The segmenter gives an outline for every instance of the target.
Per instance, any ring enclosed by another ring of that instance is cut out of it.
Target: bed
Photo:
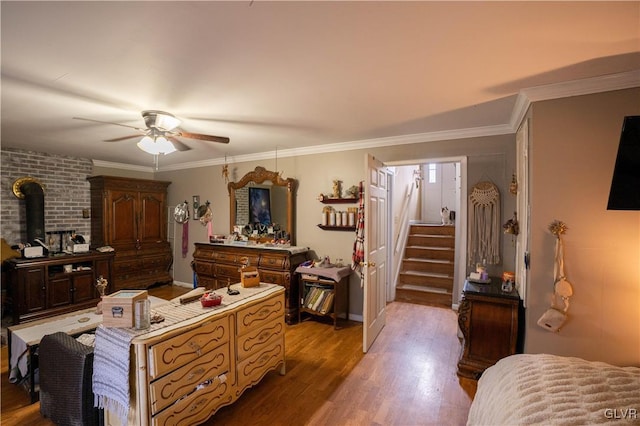
[[[640,367],[619,367],[601,362],[587,361],[579,358],[542,354],[519,354],[503,358],[483,373],[478,383],[477,391],[470,408],[467,425],[531,425],[535,424],[552,425],[589,425],[615,422],[625,424],[640,424]]]

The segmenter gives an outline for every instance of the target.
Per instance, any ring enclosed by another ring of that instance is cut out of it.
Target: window
[[[431,163],[429,164],[428,165],[428,182],[431,183],[435,183],[437,182],[436,173],[436,165],[435,163]]]

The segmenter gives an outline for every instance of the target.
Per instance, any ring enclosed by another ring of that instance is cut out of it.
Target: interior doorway
[[[455,222],[456,211],[459,211],[460,197],[459,191],[460,171],[460,162],[434,162],[424,163],[419,165],[422,174],[421,197],[421,222],[428,224],[441,224],[443,220],[443,208],[449,215],[449,219]]]
[[[467,220],[466,216],[467,202],[465,194],[467,193],[467,156],[459,157],[431,158],[384,163],[388,166],[397,169],[404,167],[414,169],[420,166],[420,215],[417,222],[437,224],[442,224],[441,208],[447,207],[449,212],[453,212],[452,217],[455,229],[454,278],[452,308],[456,310],[459,302],[458,297],[462,289],[466,272],[465,254],[467,249]],[[395,294],[395,288],[397,284],[403,255],[403,250],[388,250],[388,265],[392,265],[394,272],[390,281],[387,295]],[[392,242],[394,247],[404,247],[408,233],[394,232],[392,236],[398,240]],[[400,208],[397,204],[389,203],[389,218],[404,217],[401,213],[394,210]],[[390,191],[404,193],[403,188],[396,188],[396,183],[392,182]],[[393,223],[396,229],[406,225],[402,223]]]

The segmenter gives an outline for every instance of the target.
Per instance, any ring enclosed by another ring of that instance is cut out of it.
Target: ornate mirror
[[[229,182],[228,187],[230,202],[230,232],[237,232],[250,238],[262,241],[269,241],[275,239],[284,239],[290,241],[291,245],[295,244],[294,214],[295,206],[294,199],[297,181],[291,178],[284,179],[278,173],[269,171],[259,165],[254,171],[247,173],[239,182]]]

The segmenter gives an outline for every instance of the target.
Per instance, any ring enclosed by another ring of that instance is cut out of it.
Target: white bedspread
[[[589,425],[616,422],[626,424],[640,424],[640,367],[619,367],[600,362],[592,362],[577,358],[542,354],[521,354],[504,358],[484,372],[478,383],[478,388],[470,409],[467,425]]]

